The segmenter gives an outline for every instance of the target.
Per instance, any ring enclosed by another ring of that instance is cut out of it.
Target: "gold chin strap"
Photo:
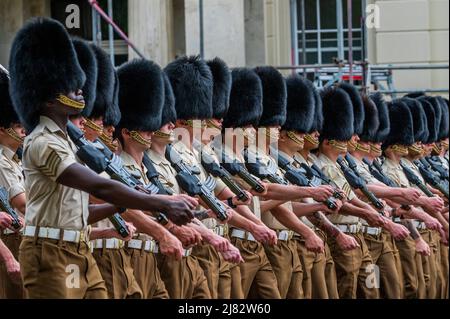
[[[272,140],[272,139],[275,140],[279,140],[279,134],[278,134],[275,136],[271,134],[271,129],[267,129],[266,127],[265,132],[267,137]]]
[[[447,150],[449,147],[449,143],[446,141],[442,141],[441,143],[441,147]]]
[[[85,126],[86,126],[98,133],[103,133],[103,129],[104,129],[103,125],[101,126],[97,124],[91,120],[89,119],[85,119]]]
[[[395,145],[391,146],[391,149],[396,152],[400,155],[406,156],[407,154],[408,156],[408,147],[400,145]]]
[[[318,146],[320,144],[318,139],[313,137],[312,135],[308,134],[306,135],[305,135],[304,139],[306,140],[310,143],[315,146]]]
[[[408,152],[412,155],[422,155],[423,153],[423,149],[421,147],[414,145],[408,147]]]
[[[166,139],[169,139],[175,136],[174,135],[173,133],[166,133],[159,130],[155,132],[154,135],[158,137]]]
[[[134,140],[140,144],[145,146],[147,147],[151,147],[151,140],[146,139],[140,135],[137,131],[132,131],[131,130],[130,135]]]
[[[370,146],[363,146],[362,144],[358,143],[356,145],[356,150],[366,153],[370,153],[370,148],[371,150]]]
[[[112,152],[116,152],[118,148],[118,145],[115,144],[113,138],[110,137],[103,132],[102,133],[99,137],[99,138]]]
[[[288,137],[297,144],[303,147],[304,145],[304,139],[301,139],[296,136],[295,132],[291,131],[288,131],[287,134]]]
[[[85,104],[84,102],[80,102],[72,99],[63,94],[59,94],[56,99],[56,100],[65,105],[75,109],[82,110],[85,108]]]
[[[370,150],[375,154],[380,154],[378,155],[379,157],[382,153],[382,151],[381,147],[380,147],[376,145],[371,144],[370,146]]]
[[[222,129],[219,125],[215,124],[212,120],[207,120],[206,125],[209,129],[210,128],[221,130]]]
[[[441,152],[441,145],[440,147],[439,143],[434,143],[432,149],[432,151],[436,154],[434,155],[439,155]]]
[[[200,129],[202,129],[206,127],[205,123],[203,121],[199,120],[186,120],[185,122],[187,126],[189,126],[193,128]],[[200,122],[201,123],[199,127],[198,122]]]
[[[357,149],[357,143],[355,143],[351,140],[349,141],[348,141],[347,145],[354,149]]]
[[[7,134],[13,139],[17,142],[22,143],[24,142],[24,138],[18,135],[12,128],[8,128],[6,131]]]
[[[348,148],[347,145],[349,144],[346,142],[339,142],[335,140],[330,140],[329,142],[331,146],[332,146],[340,151],[345,152],[347,152]]]

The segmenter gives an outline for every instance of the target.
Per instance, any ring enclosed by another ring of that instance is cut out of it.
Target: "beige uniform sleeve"
[[[74,152],[49,134],[37,137],[33,142],[28,150],[30,153],[30,157],[35,167],[44,175],[54,181],[56,181],[61,174],[70,166],[77,163]]]
[[[351,188],[351,187],[345,179],[345,177],[341,176],[337,170],[337,168],[335,168],[330,165],[324,165],[322,169],[324,173],[325,174],[332,180],[336,183],[339,188],[345,193],[349,201],[353,200],[356,196],[356,195]]]
[[[10,200],[20,194],[25,193],[25,191],[23,183],[19,176],[17,176],[17,172],[9,165],[3,162],[0,162],[0,186],[6,188]]]

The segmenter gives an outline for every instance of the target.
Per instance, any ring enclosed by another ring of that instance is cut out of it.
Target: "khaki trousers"
[[[330,248],[327,241],[327,235],[321,231],[316,231],[317,235],[323,239],[325,246],[325,257],[326,261],[325,274],[325,278],[327,286],[328,298],[331,299],[339,299],[338,287],[337,286],[337,278],[335,264],[331,252]]]
[[[24,238],[21,243],[19,257],[24,287],[27,298],[36,299],[107,299],[107,292],[104,280],[91,253],[87,243],[81,241],[79,244],[71,243],[55,240],[44,239]]]
[[[392,237],[389,233],[384,231],[378,236],[364,234],[364,238],[373,261],[379,268],[380,280],[380,294],[383,298],[392,299],[402,299],[401,290],[401,278],[399,273],[398,273],[396,261],[394,253],[394,245]]]
[[[440,243],[441,257],[441,268],[443,276],[443,283],[442,288],[441,299],[449,299],[449,247],[444,245],[445,244]]]
[[[157,254],[158,267],[160,271],[161,277],[164,282],[170,298],[173,299],[210,299],[211,296],[205,275],[196,258],[192,256],[185,257],[178,261],[173,258],[161,254]]]
[[[374,265],[367,246],[361,233],[356,234],[352,234],[360,246],[357,248],[350,251],[344,251],[338,246],[334,238],[329,238],[328,241],[335,265],[336,269],[337,281],[339,297],[343,299],[354,299],[358,298],[371,299],[375,299],[379,297],[378,289],[376,289],[371,277],[369,279],[369,276]]]
[[[416,246],[415,242],[411,237],[407,237],[404,241],[395,241],[396,246],[399,252],[401,264],[403,281],[403,298],[410,299],[424,298],[425,292],[425,286],[424,282],[422,264],[422,260],[420,256],[416,251]]]
[[[95,249],[92,253],[97,263],[98,267],[105,282],[109,299],[142,299],[143,293],[136,280],[131,262],[130,256],[123,247],[122,249]]]
[[[426,297],[428,299],[436,299],[437,295],[437,289],[439,274],[439,269],[437,263],[438,255],[437,257],[438,249],[438,244],[435,239],[431,230],[425,229],[427,230],[421,230],[420,233],[423,239],[427,242],[430,247],[431,251],[431,256],[421,256],[424,276],[425,281]]]
[[[169,295],[161,278],[157,265],[155,254],[141,250],[126,248],[126,252],[130,257],[132,266],[134,271],[134,275],[138,284],[142,291],[144,299],[168,299]]]
[[[6,269],[5,265],[2,263],[0,263],[0,299],[23,299],[25,296],[22,283],[21,282],[17,283],[12,281],[9,276]],[[19,249],[22,239],[22,235],[15,233],[17,234],[8,234],[10,235],[1,234],[1,239],[6,246],[11,252],[15,259],[18,260],[19,256]]]
[[[302,286],[305,299],[329,299],[326,278],[325,279],[326,259],[325,253],[317,253],[309,251],[306,247],[304,239],[296,239],[297,243],[297,249],[298,255],[302,264],[303,276]]]
[[[236,238],[232,238],[233,245],[239,249],[245,262],[236,267],[232,267],[232,290],[231,299],[246,298],[249,296],[250,290],[252,290],[252,294],[261,299],[279,299],[281,298],[276,277],[263,247],[260,243]]]
[[[297,242],[293,239],[286,241],[278,240],[277,245],[273,246],[264,245],[264,249],[277,279],[279,293],[282,299],[304,299],[302,285],[303,271],[297,249]]]

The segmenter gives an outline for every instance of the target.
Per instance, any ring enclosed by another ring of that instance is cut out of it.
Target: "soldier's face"
[[[370,153],[374,158],[380,157],[382,154],[382,143],[372,143]]]
[[[297,132],[290,131],[290,132],[285,131],[281,131],[279,142],[285,147],[292,151],[293,151],[297,152],[302,150],[304,146],[305,141],[304,138],[305,134]]]
[[[26,132],[24,127],[19,123],[12,123],[10,127],[8,129],[2,128],[0,128],[0,136],[4,144],[13,147],[11,148],[16,148],[20,147],[23,143],[23,140],[26,136]]]
[[[71,122],[81,130],[84,132],[85,130],[85,119],[82,115],[75,117],[71,118]]]
[[[306,136],[305,137],[304,149],[308,151],[310,151],[314,150],[318,148],[320,143],[320,134],[318,131],[314,131],[316,132],[311,133]]]
[[[173,143],[175,139],[175,135],[174,131],[175,129],[175,125],[171,122],[166,124],[159,129],[159,132],[155,133],[152,137],[152,143],[154,143],[160,145],[165,145]],[[161,133],[163,134],[158,134]]]
[[[360,140],[358,135],[353,135],[351,139],[347,144],[348,144],[348,151],[350,152],[354,152],[356,149],[357,145],[359,141]]]
[[[60,112],[64,114],[64,115],[71,116],[80,114],[82,111],[82,109],[75,108],[68,105],[64,104],[57,100],[47,104],[49,105],[47,106],[56,106],[56,112]],[[74,92],[69,92],[69,93],[65,95],[72,100],[84,104],[85,102],[82,90],[78,90]]]
[[[98,117],[100,118],[90,119],[94,124],[100,128],[101,128],[101,130],[97,130],[90,127],[85,123],[85,136],[88,140],[93,141],[95,140],[102,134],[103,130],[103,117]]]

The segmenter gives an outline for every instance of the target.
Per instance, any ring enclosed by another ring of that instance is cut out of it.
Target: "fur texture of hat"
[[[257,126],[262,114],[262,101],[263,97],[261,80],[253,70],[246,68],[237,68],[232,71],[232,87],[230,97],[230,106],[223,123],[223,128],[234,128],[245,127],[250,125]]]
[[[416,99],[421,103],[422,107],[427,119],[428,134],[428,138],[423,143],[428,144],[436,142],[437,140],[438,129],[436,123],[436,115],[434,109],[432,105],[427,99],[423,98]]]
[[[255,67],[255,73],[260,77],[263,90],[263,112],[259,123],[259,127],[283,126],[286,120],[286,108],[287,94],[285,81],[281,73],[273,67],[269,66]]]
[[[165,102],[163,73],[160,67],[155,63],[151,61],[143,59],[135,59],[122,65],[117,71],[120,83],[119,96],[119,104],[122,117],[118,127],[138,131],[156,131],[161,128],[161,124],[162,110]]]
[[[370,142],[374,141],[380,125],[380,121],[377,107],[374,101],[369,98],[371,97],[365,96],[363,99],[365,117],[364,120],[362,133],[359,135],[360,139],[364,142]]]
[[[436,137],[436,141],[440,140],[439,139],[441,123],[442,115],[442,109],[439,102],[438,98],[436,97],[427,96],[425,98],[432,106],[434,110],[435,114]]]
[[[220,58],[216,57],[216,58],[207,62],[212,74],[214,83],[213,90],[212,109],[213,107],[213,119],[223,119],[228,111],[230,100],[230,96],[231,86],[232,82],[231,73],[226,63]]]
[[[113,102],[106,109],[103,120],[103,124],[106,126],[114,126],[114,127],[118,125],[121,119],[121,113],[119,105],[119,96],[120,84],[118,76],[116,71],[114,71],[114,85]]]
[[[79,63],[84,72],[86,76],[86,80],[84,85],[82,89],[85,102],[85,107],[82,112],[82,116],[89,117],[93,109],[96,98],[96,92],[98,72],[97,60],[95,56],[94,52],[89,43],[79,38],[73,38],[72,40],[77,56]]]
[[[309,133],[314,122],[315,106],[316,102],[314,92],[315,88],[312,82],[298,75],[292,75],[286,79],[287,95],[287,110],[286,121],[283,127],[283,130],[300,132],[301,133]]]
[[[83,87],[86,79],[84,72],[79,63],[71,40],[63,25],[59,22],[52,19],[39,17],[30,20],[16,34],[11,48],[9,68],[10,74],[10,94],[15,109],[21,121],[29,132],[38,124],[41,109],[46,103],[53,100],[60,94],[67,94],[75,92]]]
[[[414,144],[414,135],[413,118],[410,109],[404,101],[400,100],[395,100],[388,104],[389,114],[391,129],[389,134],[386,140],[383,144],[383,148],[387,148],[389,146],[399,144],[397,145],[409,146]]]
[[[9,128],[11,124],[16,123],[20,123],[19,117],[15,111],[10,97],[9,90],[9,82],[8,75],[0,69],[0,115],[1,113],[0,120],[0,127]]]
[[[323,120],[323,104],[321,95],[319,91],[319,89],[315,88],[314,91],[314,98],[315,102],[314,117],[312,125],[309,132],[308,133],[318,132],[322,131],[324,118]]]
[[[360,92],[358,90],[355,86],[348,83],[342,83],[338,85],[342,89],[350,96],[352,103],[353,107],[354,119],[354,134],[360,135],[363,131],[364,121],[365,116],[364,112],[365,110]]]
[[[169,80],[166,74],[164,72],[163,74],[164,79],[165,97],[165,101],[162,114],[162,126],[169,123],[175,123],[177,119],[177,116],[175,106],[175,99],[171,85]]]
[[[176,102],[175,105],[178,119],[183,120],[196,120],[211,119],[213,114],[212,104],[213,96],[213,89],[214,85],[212,73],[206,62],[201,59],[197,56],[186,57],[186,56],[177,59],[166,66],[165,71],[171,83]]]
[[[421,104],[416,99],[406,98],[401,99],[409,108],[411,112],[413,120],[414,138],[415,142],[423,141],[426,135],[428,135],[427,129],[427,125],[426,116],[424,116],[424,112]]]
[[[445,100],[445,99],[441,97],[437,97],[438,100],[441,106],[441,118],[440,129],[439,131],[440,133],[438,137],[439,140],[443,140],[449,136],[449,109],[448,104]]]
[[[377,108],[379,119],[379,127],[372,141],[372,142],[377,143],[384,142],[389,134],[390,130],[390,121],[388,107],[386,102],[383,97],[381,93],[375,93],[370,96],[371,99],[375,104]]]
[[[94,44],[90,44],[93,50],[97,61],[97,65],[98,73],[96,91],[96,98],[93,109],[88,118],[95,118],[104,117],[107,109],[113,104],[114,94],[114,81],[115,71],[109,55],[101,48]]]
[[[322,92],[323,110],[323,114],[324,120],[321,135],[321,139],[344,141],[349,141],[352,137],[354,133],[354,120],[352,103],[350,97],[343,89],[336,87],[330,87],[332,88],[327,88]]]

